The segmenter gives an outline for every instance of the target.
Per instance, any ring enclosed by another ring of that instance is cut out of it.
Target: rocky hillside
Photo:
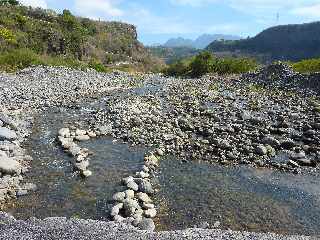
[[[260,33],[256,37],[235,41],[216,41],[210,44],[206,49],[215,52],[228,52],[242,54],[256,55],[263,56],[264,59],[271,60],[291,60],[295,61],[310,58],[315,58],[320,56],[320,22],[313,22],[313,23],[290,25],[286,25],[269,28]]]
[[[125,23],[96,21],[85,18],[74,16],[70,11],[66,10],[59,14],[51,10],[47,10],[38,8],[33,8],[20,5],[12,5],[8,3],[2,3],[0,6],[0,52],[5,52],[14,49],[29,49],[39,55],[68,57],[82,61],[88,62],[93,60],[100,62],[105,65],[122,62],[148,67],[153,60],[149,53],[137,39],[137,32],[135,26]]]

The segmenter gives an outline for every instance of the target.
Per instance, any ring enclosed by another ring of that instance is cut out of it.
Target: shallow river
[[[218,221],[224,229],[259,231],[272,231],[280,233],[299,234],[320,234],[320,190],[318,177],[309,175],[302,176],[245,167],[226,167],[197,163],[183,162],[169,157],[162,160],[160,171],[157,178],[159,190],[155,197],[156,204],[159,208],[159,213],[156,219],[157,230],[179,229],[196,226],[202,226],[206,222],[212,225]],[[113,194],[122,189],[120,183],[122,178],[133,174],[140,169],[143,164],[143,156],[146,150],[141,147],[131,147],[120,142],[114,142],[109,138],[101,138],[81,144],[95,153],[90,160],[90,168],[93,172],[93,176],[84,181],[73,173],[69,157],[56,144],[55,137],[59,129],[69,123],[81,123],[90,112],[78,110],[53,109],[37,117],[32,136],[25,146],[33,157],[32,169],[26,180],[38,184],[38,192],[20,198],[11,204],[6,210],[18,218],[25,219],[34,216],[40,218],[55,216],[61,216],[100,219],[105,219],[107,207]]]

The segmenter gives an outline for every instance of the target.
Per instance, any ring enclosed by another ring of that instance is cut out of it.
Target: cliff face
[[[90,61],[90,59],[96,59],[105,64],[110,64],[120,62],[141,63],[145,64],[150,62],[151,56],[141,43],[137,39],[137,34],[136,27],[130,24],[119,22],[112,22],[98,21],[74,16],[70,11],[66,10],[59,14],[51,10],[21,6],[13,6],[6,4],[0,6],[0,53],[12,49],[28,48],[38,54],[43,54],[51,56],[66,56],[84,61]],[[7,38],[9,33],[10,39]]]
[[[299,60],[309,58],[320,57],[320,22],[314,22],[306,24],[286,25],[274,27],[265,30],[256,36],[255,37],[237,41],[217,41],[210,44],[207,49],[214,52],[223,52],[240,53],[256,55],[266,55],[271,60]]]

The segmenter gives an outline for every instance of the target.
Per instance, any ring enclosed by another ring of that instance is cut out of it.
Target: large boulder
[[[21,164],[17,161],[12,158],[1,156],[0,157],[0,172],[6,174],[20,174],[22,169]]]
[[[16,132],[4,127],[0,127],[0,140],[15,140],[17,139],[17,135]]]

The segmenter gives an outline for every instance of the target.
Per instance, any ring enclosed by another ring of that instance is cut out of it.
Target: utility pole
[[[276,16],[276,25],[279,25],[280,16],[279,11]]]

